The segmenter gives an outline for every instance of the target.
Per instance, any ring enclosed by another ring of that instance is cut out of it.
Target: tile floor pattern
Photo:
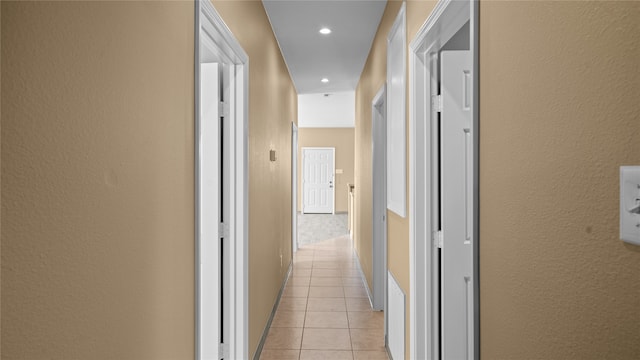
[[[384,322],[383,313],[371,310],[367,294],[359,274],[350,241],[348,235],[329,240],[303,245],[298,251],[294,258],[292,273],[286,284],[280,303],[270,328],[260,359],[265,360],[278,360],[297,359],[301,360],[328,359],[333,360],[388,359],[384,346]]]

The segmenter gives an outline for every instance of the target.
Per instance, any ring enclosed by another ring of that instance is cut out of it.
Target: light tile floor
[[[275,359],[280,360],[292,359],[307,360],[319,359],[344,360],[366,360],[388,359],[384,346],[384,320],[382,312],[372,311],[364,286],[359,274],[350,241],[348,235],[301,246],[294,258],[292,272],[288,280],[261,354],[261,360]]]

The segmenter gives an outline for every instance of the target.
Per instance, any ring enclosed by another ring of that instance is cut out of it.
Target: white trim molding
[[[437,170],[439,141],[437,122],[433,121],[437,115],[431,103],[432,96],[437,94],[439,51],[466,23],[470,23],[470,49],[473,59],[473,80],[472,92],[474,173],[473,178],[473,229],[475,242],[473,246],[474,318],[474,351],[472,358],[479,359],[479,306],[478,235],[478,106],[479,77],[478,56],[478,0],[440,0],[411,43],[409,51],[410,105],[409,130],[410,135],[409,164],[410,181],[409,195],[411,200],[409,206],[410,236],[410,359],[440,359],[439,310],[439,263],[437,235],[439,193],[438,188],[439,174]]]
[[[382,85],[372,101],[371,107],[372,135],[372,228],[372,256],[373,262],[372,279],[373,289],[372,305],[373,309],[386,311],[387,289],[388,282],[387,277],[387,231],[386,180],[387,176],[386,157],[386,85]],[[385,311],[385,322],[388,316]]]
[[[195,248],[196,312],[195,316],[196,330],[196,359],[203,359],[202,349],[203,337],[201,326],[203,310],[207,305],[201,302],[201,287],[202,277],[200,264],[201,258],[202,239],[200,234],[201,224],[202,185],[200,166],[204,154],[200,153],[201,120],[200,115],[201,64],[205,56],[213,56],[217,62],[229,64],[230,96],[229,108],[230,128],[229,180],[230,194],[228,234],[230,241],[228,274],[224,274],[229,284],[227,303],[230,307],[224,311],[228,313],[229,327],[228,335],[220,349],[226,359],[249,358],[248,349],[248,177],[247,145],[248,121],[249,58],[209,0],[197,0],[195,8],[195,128]]]

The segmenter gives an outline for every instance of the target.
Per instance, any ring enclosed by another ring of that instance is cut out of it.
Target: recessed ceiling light
[[[327,78],[322,78],[321,81],[323,83],[328,83],[329,81],[329,79]]]
[[[319,31],[321,34],[326,35],[330,34],[332,32],[331,29],[330,29],[326,27],[322,28]]]

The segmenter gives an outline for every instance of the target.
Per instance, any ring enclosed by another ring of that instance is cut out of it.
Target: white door
[[[224,105],[229,95],[229,71],[229,66],[215,63],[202,63],[200,70],[201,77],[200,88],[200,120],[199,139],[200,183],[199,187],[200,203],[199,233],[200,237],[200,267],[199,290],[201,308],[200,327],[201,340],[200,349],[201,359],[216,360],[223,358],[219,352],[220,344],[224,344],[229,335],[229,287],[230,241],[228,231],[228,226],[230,211],[230,161],[227,155],[230,150],[231,129],[228,114]]]
[[[232,254],[232,246],[229,227],[231,215],[231,190],[233,178],[231,167],[231,141],[233,137],[233,130],[230,118],[230,87],[232,83],[232,72],[229,64],[220,64],[220,99],[219,103],[220,145],[222,152],[220,159],[221,169],[220,200],[220,215],[219,224],[221,224],[218,237],[220,242],[220,254],[221,262],[220,266],[221,278],[220,282],[221,292],[221,318],[220,327],[221,331],[220,342],[225,350],[223,354],[219,354],[220,359],[228,359],[228,347],[230,339],[231,311],[230,297],[232,280],[230,269]]]
[[[442,244],[441,283],[442,335],[442,359],[450,360],[473,359],[474,304],[472,262],[473,220],[472,207],[473,179],[471,89],[471,79],[472,59],[470,51],[443,51],[441,55],[441,84],[442,100],[441,123],[441,213],[443,243]]]
[[[303,158],[303,213],[334,213],[334,160],[335,148],[303,148],[302,154]]]

